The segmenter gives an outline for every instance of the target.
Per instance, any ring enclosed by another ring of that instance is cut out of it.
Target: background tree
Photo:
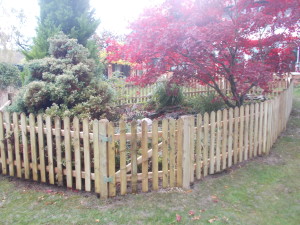
[[[257,86],[268,92],[268,85],[272,80],[274,72],[285,72],[290,70],[289,65],[292,60],[292,48],[291,42],[299,32],[299,24],[300,6],[298,0],[270,0],[266,1],[246,0],[183,0],[168,0],[159,7],[148,9],[131,26],[133,32],[126,37],[126,45],[122,46],[113,41],[108,48],[110,61],[115,61],[122,57],[132,62],[141,63],[146,71],[142,77],[136,77],[132,80],[139,84],[153,83],[163,74],[169,71],[173,72],[172,81],[180,84],[193,81],[212,86],[228,106],[238,106],[242,105],[246,94],[252,87]],[[230,83],[231,96],[227,96],[226,92],[220,89],[216,81],[223,78]]]
[[[49,49],[50,57],[46,57],[42,59],[31,60],[28,65],[30,72],[30,76],[27,83],[20,92],[18,97],[14,103],[10,108],[11,111],[30,113],[46,113],[51,115],[66,116],[72,116],[96,118],[106,117],[112,119],[113,112],[111,107],[112,103],[113,92],[105,82],[97,79],[94,72],[95,65],[93,60],[88,58],[89,53],[87,49],[80,44],[78,44],[76,39],[70,39],[65,35],[61,33],[49,39],[50,45]]]
[[[36,29],[37,35],[33,41],[33,45],[29,51],[24,51],[25,56],[28,60],[42,58],[48,55],[49,44],[47,40],[55,34],[61,31],[67,35],[71,38],[77,39],[79,44],[82,44],[83,46],[87,46],[88,40],[94,33],[98,26],[100,22],[94,18],[94,10],[90,10],[89,0],[39,0],[40,10],[40,14],[38,26],[37,31]]]

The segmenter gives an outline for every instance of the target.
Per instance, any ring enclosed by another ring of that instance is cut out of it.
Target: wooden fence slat
[[[84,160],[85,182],[85,191],[91,192],[91,158],[90,149],[89,130],[89,122],[88,118],[84,118],[82,122],[83,124],[83,138],[84,156]]]
[[[131,122],[131,138],[130,142],[131,146],[130,153],[131,151],[131,175],[132,173],[131,181],[131,185],[132,193],[137,193],[137,179],[138,181],[137,172],[137,123],[135,120]]]
[[[226,152],[228,138],[227,134],[228,130],[228,110],[226,109],[223,110],[223,116],[222,114],[223,120],[223,128],[222,132],[223,130],[222,137],[222,151],[221,149],[222,155],[222,170],[226,169],[226,161],[227,157],[226,154],[227,150]]]
[[[3,114],[4,113],[0,112],[0,142],[1,158],[2,174],[6,175],[7,174],[7,170],[6,151],[4,141],[5,141],[4,136],[4,125]],[[26,179],[28,179],[27,177]]]
[[[264,116],[263,133],[263,145],[262,152],[264,155],[267,151],[267,141],[268,135],[267,137],[268,121],[268,117],[269,117],[268,113],[268,109],[269,105],[268,101],[265,101],[264,104]]]
[[[20,150],[19,133],[19,122],[18,115],[15,111],[13,114],[13,115],[14,135],[14,143],[15,155],[16,161],[17,177],[22,178],[22,170],[21,159]]]
[[[183,183],[182,187],[185,189],[190,189],[191,170],[190,167],[193,166],[190,160],[191,160],[190,154],[191,148],[190,134],[191,124],[191,118],[190,120],[189,116],[184,116],[182,117],[183,121],[183,164]]]
[[[25,179],[30,179],[30,166],[29,162],[28,145],[27,130],[27,126],[26,117],[24,113],[21,113],[21,121],[22,139],[23,153],[24,169]]]
[[[258,132],[259,130],[258,139],[258,153],[256,154],[261,155],[263,150],[262,151],[263,147],[263,129],[264,113],[264,104],[262,101],[259,105],[259,116],[256,118],[259,119],[259,125]]]
[[[153,120],[152,125],[152,147],[153,151],[152,156],[152,170],[153,174],[152,181],[152,187],[154,191],[158,190],[158,122],[157,120]]]
[[[250,107],[250,116],[249,114],[250,118],[249,137],[249,158],[251,159],[253,157],[254,143],[254,134],[253,136],[254,132],[253,133],[254,125],[254,104],[251,104]]]
[[[239,135],[239,108],[237,107],[235,107],[234,112],[234,147],[233,151],[234,159],[234,163],[235,165],[238,161],[238,151]]]
[[[262,137],[261,138],[261,133],[259,129],[260,125],[260,118],[259,120],[260,114],[260,104],[256,103],[255,106],[255,110],[254,117],[255,121],[254,128],[254,146],[253,153],[254,157],[256,157],[258,153],[259,149],[260,141]]]
[[[113,122],[109,122],[108,125],[107,129],[108,141],[107,148],[108,146],[108,176],[111,180],[108,184],[108,196],[112,197],[116,196],[116,179],[115,175],[116,171],[116,156],[115,151],[116,151],[115,147],[114,134],[114,126]],[[120,133],[122,132],[122,136],[124,136],[124,128],[122,131],[121,128],[120,126]],[[120,143],[121,145],[121,141],[120,139]],[[122,144],[124,145],[123,141]],[[122,160],[121,157],[120,160]],[[121,147],[120,150],[121,152]],[[123,149],[122,150],[124,153]]]
[[[245,123],[244,138],[245,136],[244,141],[244,160],[247,160],[248,159],[249,145],[248,147],[249,141],[249,105],[246,105],[245,110]]]
[[[190,161],[191,165],[194,165],[195,145],[195,139],[194,135],[195,129],[195,120],[194,116],[190,116],[190,121],[189,128],[190,132],[189,136],[190,140]],[[194,166],[190,166],[190,182],[193,183],[194,181],[194,176],[195,168]]]
[[[82,186],[81,171],[81,155],[80,146],[79,131],[80,133],[79,127],[80,127],[79,123],[79,119],[76,117],[74,117],[73,120],[73,130],[74,134],[73,143],[74,148],[75,164],[75,175],[76,173],[75,185],[77,190],[81,190]]]
[[[245,111],[244,106],[241,106],[240,109],[240,119],[239,140],[239,152],[238,154],[239,158],[239,162],[242,162],[243,160],[244,143],[244,119]]]
[[[162,131],[163,133],[162,137],[163,149],[162,161],[163,179],[163,188],[166,188],[168,185],[168,150],[168,120],[166,119],[165,118],[162,122]]]
[[[99,123],[99,134],[100,138],[99,142],[100,160],[100,193],[101,199],[107,199],[108,195],[108,184],[107,184],[110,177],[108,177],[108,168],[107,163],[108,165],[107,158],[108,158],[107,154],[108,141],[107,132],[108,120],[104,119],[101,119]]]
[[[46,116],[46,121],[47,137],[47,141],[48,159],[49,177],[49,182],[50,184],[54,184],[55,183],[54,168],[53,149],[52,125],[51,117],[50,116]]]
[[[201,161],[202,139],[203,134],[202,127],[202,116],[203,115],[199,114],[197,116],[197,126],[196,143],[196,178],[199,180],[201,177]]]
[[[4,114],[6,125],[6,135],[8,158],[9,174],[10,176],[14,176],[15,175],[14,168],[14,157],[12,143],[12,139],[11,122],[10,113],[6,112],[4,112]],[[35,179],[35,176],[34,177]]]
[[[234,121],[233,114],[233,108],[230,108],[229,110],[228,117],[229,115],[228,120],[228,167],[231,167],[232,165],[233,147],[232,149],[233,143],[233,125]]]
[[[72,166],[72,158],[71,145],[70,126],[70,118],[68,117],[64,117],[64,133],[65,151],[66,169],[66,181],[68,189],[73,187]]]
[[[33,180],[36,181],[38,180],[38,171],[37,154],[36,138],[35,127],[35,116],[32,114],[30,114],[29,117],[30,135],[30,140],[31,152],[31,156],[32,170]]]
[[[182,166],[183,154],[183,122],[182,118],[179,118],[177,121],[177,157],[177,187],[182,187],[183,177],[183,170]]]
[[[144,192],[148,192],[148,136],[147,134],[148,130],[148,126],[147,121],[143,121],[142,124],[142,137],[141,141],[142,155],[142,177],[143,175],[142,184],[142,191]]]
[[[94,158],[94,169],[95,191],[96,193],[100,193],[100,159],[99,142],[99,124],[98,120],[93,120],[93,140]]]
[[[209,132],[209,115],[208,113],[204,113],[204,139],[203,156],[203,175],[204,177],[208,175],[208,148]]]
[[[217,136],[216,141],[216,172],[219,172],[221,167],[221,154],[220,156],[221,150],[220,152],[221,146],[221,139],[222,125],[221,123],[222,119],[222,115],[220,110],[218,110],[217,113],[217,128],[216,132]]]
[[[57,170],[57,182],[59,186],[62,186],[63,184],[63,173],[62,156],[61,139],[61,120],[59,117],[55,117],[54,119],[55,127],[55,138],[56,154],[56,158],[57,166],[56,164]]]
[[[121,120],[119,124],[120,130],[120,168],[121,174],[120,172],[121,184],[121,195],[125,195],[127,192],[127,187],[126,168],[126,125],[124,121],[125,120]],[[113,131],[109,134],[113,136],[114,135],[113,130],[111,130]],[[109,146],[109,151],[111,151],[111,148]],[[115,151],[114,147],[112,150],[113,151]],[[112,154],[111,156],[113,156]],[[114,142],[113,143],[114,145]]]
[[[176,123],[175,119],[171,118],[169,121],[169,128],[170,134],[169,132],[170,150],[170,187],[175,187],[175,183],[176,179],[175,174],[175,153],[176,155],[175,148],[175,135]]]
[[[47,181],[46,178],[46,172],[45,155],[45,150],[44,139],[44,135],[43,118],[41,114],[40,113],[37,117],[38,135],[38,140],[39,158],[40,170],[41,178],[41,182],[45,182],[44,183]],[[59,131],[60,133],[60,130]]]
[[[215,139],[216,129],[215,131],[216,125],[215,121],[216,115],[214,111],[212,111],[210,115],[211,132],[210,139],[210,158],[209,156],[210,162],[210,167],[209,172],[210,174],[214,174],[215,170]]]

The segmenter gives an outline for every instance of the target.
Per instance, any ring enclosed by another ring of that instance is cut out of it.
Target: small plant
[[[7,88],[8,86],[19,87],[21,86],[20,72],[17,67],[7,63],[0,63],[0,88],[3,89]]]
[[[188,105],[190,109],[190,113],[199,113],[203,114],[206,112],[211,113],[209,112],[220,110],[225,108],[226,106],[222,99],[220,97],[213,93],[211,93],[207,95],[202,95],[194,97],[188,100],[187,106]]]
[[[159,109],[172,106],[177,106],[182,104],[184,99],[183,93],[181,87],[176,84],[169,81],[162,81],[157,87],[154,93],[153,98],[149,101],[152,102],[156,102]]]

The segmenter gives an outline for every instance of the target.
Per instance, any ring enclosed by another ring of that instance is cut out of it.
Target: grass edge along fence
[[[2,174],[50,184],[54,184],[80,190],[90,191],[100,194],[101,198],[113,197],[118,194],[124,195],[128,193],[146,192],[169,187],[181,187],[189,189],[194,180],[219,172],[235,164],[259,155],[268,154],[279,134],[285,129],[292,107],[293,84],[291,83],[286,90],[276,94],[272,99],[264,102],[219,111],[195,116],[184,116],[177,120],[173,119],[165,119],[161,121],[154,120],[150,127],[145,121],[139,126],[135,121],[128,123],[121,121],[117,124],[104,120],[89,121],[85,118],[81,121],[75,117],[72,122],[68,117],[63,119],[47,116],[30,114],[28,118],[23,114],[0,112],[0,169]]]

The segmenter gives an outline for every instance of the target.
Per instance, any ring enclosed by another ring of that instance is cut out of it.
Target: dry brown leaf
[[[212,223],[216,221],[216,218],[213,218],[207,221],[210,223]]]
[[[201,216],[196,216],[192,218],[192,221],[199,220],[200,220]]]

